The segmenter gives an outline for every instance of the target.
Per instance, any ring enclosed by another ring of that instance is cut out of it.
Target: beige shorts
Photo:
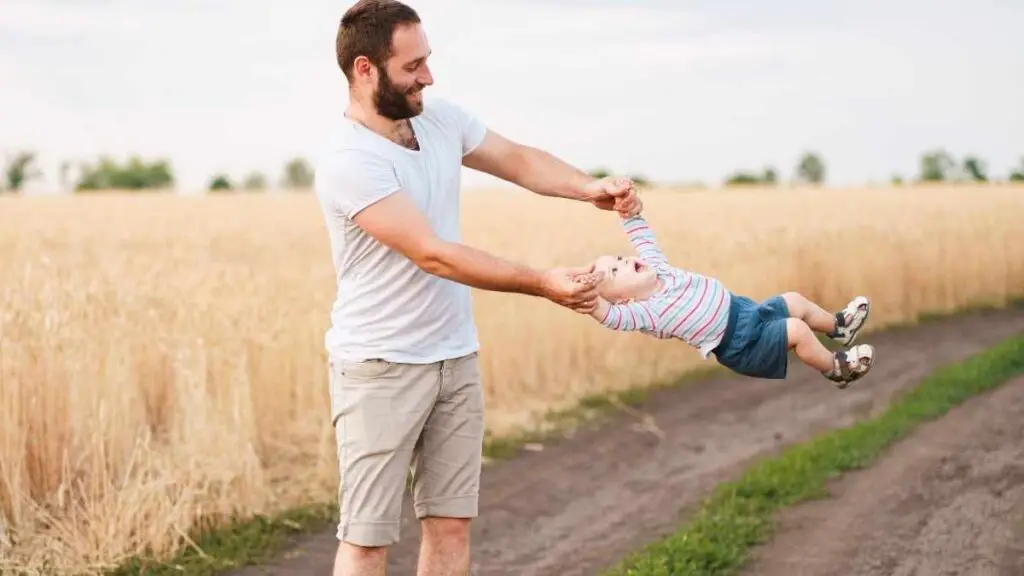
[[[425,365],[396,363],[380,360],[350,362],[330,359],[330,389],[333,422],[336,433],[340,478],[339,493],[340,519],[337,539],[361,546],[385,546],[399,542],[403,494],[411,467],[414,508],[417,516],[472,518],[477,516],[484,429],[484,405],[478,354],[474,353],[463,357]]]

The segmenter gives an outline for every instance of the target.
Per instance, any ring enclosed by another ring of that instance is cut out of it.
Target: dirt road
[[[716,483],[736,477],[750,461],[830,428],[844,426],[887,407],[893,395],[907,388],[938,366],[957,361],[1024,330],[1024,310],[979,313],[864,338],[876,346],[877,364],[869,377],[843,392],[835,389],[816,372],[798,363],[791,364],[790,379],[781,382],[723,377],[653,394],[642,409],[656,426],[640,426],[638,417],[623,413],[602,426],[579,430],[571,437],[548,445],[544,449],[484,468],[480,518],[473,524],[474,575],[595,575],[634,549],[673,530]],[[231,571],[231,576],[330,574],[337,543],[331,530],[304,540],[274,564]],[[408,500],[401,542],[390,554],[389,575],[414,575],[419,536]],[[842,531],[820,536],[842,540]]]
[[[953,575],[1018,576],[1024,574],[1024,377],[985,395],[973,398],[935,422],[925,424],[873,466],[844,476],[830,487],[833,498],[800,505],[781,514],[780,530],[769,544],[757,550],[743,574],[762,576],[872,576]]]

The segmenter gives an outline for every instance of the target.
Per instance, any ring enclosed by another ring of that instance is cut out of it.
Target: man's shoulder
[[[460,125],[464,123],[466,118],[472,116],[464,106],[447,97],[434,96],[424,97],[424,108],[421,114],[424,118],[435,120],[441,123],[448,124]]]
[[[460,107],[447,97],[435,96],[425,96],[423,103],[424,108],[422,114],[425,116],[440,116],[449,115]]]
[[[318,152],[315,163],[318,170],[327,170],[339,168],[356,168],[369,164],[390,163],[390,161],[377,143],[349,125],[343,124],[330,132]]]

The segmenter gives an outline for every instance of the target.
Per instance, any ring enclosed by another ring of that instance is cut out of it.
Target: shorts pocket
[[[334,362],[339,375],[348,380],[371,380],[387,376],[394,371],[396,363],[380,359],[369,359],[361,361],[345,361],[339,360]]]

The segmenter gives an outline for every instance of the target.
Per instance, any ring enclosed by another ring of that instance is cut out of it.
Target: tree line
[[[109,189],[136,191],[156,191],[172,188],[176,181],[170,161],[163,159],[146,160],[137,156],[132,156],[121,162],[104,155],[92,164],[79,164],[77,178],[71,182],[71,162],[63,162],[59,168],[59,180],[62,190],[70,189],[78,193]],[[946,149],[938,148],[924,152],[920,157],[916,180],[923,183],[934,182],[988,182],[993,180],[986,162],[973,154],[957,160]],[[26,183],[42,176],[35,153],[31,151],[21,151],[7,156],[3,168],[3,179],[0,183],[0,192],[19,192]],[[235,181],[229,174],[217,173],[210,176],[206,188],[210,192],[238,190],[259,192],[269,187],[268,179],[262,172],[254,171]],[[820,185],[827,181],[827,167],[822,155],[813,151],[804,152],[793,168],[792,182]],[[313,168],[307,160],[298,156],[285,163],[278,184],[281,189],[307,189],[313,184]],[[779,182],[779,171],[773,166],[766,166],[759,170],[735,170],[724,179],[727,186],[750,184],[775,184]],[[1024,156],[1018,165],[1008,171],[1006,179],[1012,182],[1024,182]],[[597,167],[589,172],[596,177],[610,175],[610,170]],[[651,183],[641,174],[632,174],[632,178],[642,187]],[[900,175],[892,175],[891,182],[898,185],[905,182]]]
[[[66,161],[61,163],[58,170],[59,184],[62,190],[71,190],[77,193],[114,189],[130,191],[159,191],[173,188],[176,181],[171,161],[161,158],[149,160],[133,155],[122,162],[105,155],[93,162],[78,164],[77,177],[71,178],[72,163]],[[43,177],[34,151],[20,151],[8,155],[3,166],[3,178],[0,184],[0,192],[18,192],[29,182]],[[211,176],[206,189],[215,192],[235,189],[261,192],[270,186],[266,174],[254,170],[236,182],[228,174],[218,173]],[[285,162],[277,187],[284,189],[307,189],[313,184],[313,168],[305,158],[297,157]]]
[[[923,183],[942,182],[989,182],[995,180],[991,175],[987,162],[974,155],[968,155],[959,160],[942,147],[924,152],[920,157],[915,181]],[[792,181],[797,183],[822,184],[826,181],[827,169],[821,154],[811,151],[803,154],[794,166]],[[766,166],[761,171],[739,170],[729,175],[725,181],[726,185],[759,184],[776,184],[779,180],[778,171],[772,166]],[[1006,179],[1011,182],[1024,182],[1024,157],[1022,157],[1017,166],[1010,169],[1007,174]],[[895,185],[903,184],[904,180],[900,174],[893,174],[889,181]]]

